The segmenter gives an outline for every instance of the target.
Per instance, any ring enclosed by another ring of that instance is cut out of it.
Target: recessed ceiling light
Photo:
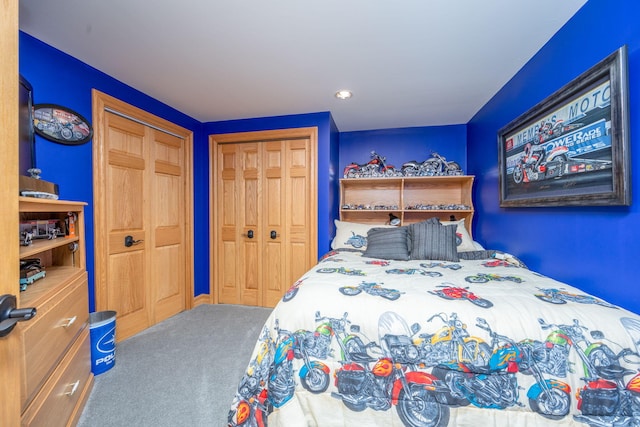
[[[339,90],[339,91],[335,93],[335,97],[339,99],[344,100],[348,99],[352,97],[352,92],[348,90]]]

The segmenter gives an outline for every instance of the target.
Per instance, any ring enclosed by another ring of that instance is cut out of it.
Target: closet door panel
[[[148,304],[148,282],[146,249],[149,237],[146,217],[145,200],[149,197],[145,180],[148,164],[145,158],[148,143],[145,126],[131,121],[114,114],[107,113],[108,144],[105,148],[107,153],[106,188],[106,230],[108,237],[108,273],[107,278],[106,309],[115,310],[118,316],[116,336],[120,338],[134,334],[150,325],[150,314]],[[140,244],[128,247],[124,244],[125,236],[132,236],[134,240],[141,240]]]
[[[151,289],[151,297],[154,308],[154,323],[157,323],[184,310],[186,267],[185,232],[185,220],[182,205],[184,198],[184,180],[182,162],[184,156],[183,149],[184,140],[164,132],[150,130],[153,143],[151,149],[154,161],[153,168],[153,177],[150,181],[152,195],[150,222],[153,230],[150,237],[151,279],[154,285]]]
[[[220,145],[218,149],[218,167],[220,171],[220,181],[218,185],[217,204],[217,213],[221,228],[217,244],[218,262],[218,267],[214,272],[217,278],[219,303],[240,304],[240,287],[238,274],[239,270],[239,247],[240,233],[237,203],[240,180],[240,169],[236,164],[239,160],[239,154],[234,145]]]
[[[239,242],[240,252],[243,256],[238,257],[238,269],[240,277],[240,303],[246,305],[259,305],[261,300],[260,290],[262,270],[261,253],[262,237],[260,233],[260,222],[262,194],[260,171],[260,144],[252,144],[243,144],[238,147],[241,154],[241,181],[238,204],[240,208],[238,213],[241,234]]]

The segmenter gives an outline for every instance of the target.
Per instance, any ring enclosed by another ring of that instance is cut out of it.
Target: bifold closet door
[[[104,223],[107,242],[106,261],[103,266],[104,278],[97,303],[102,309],[115,310],[117,314],[117,340],[125,339],[185,309],[186,268],[185,211],[184,140],[151,127],[110,112],[105,112],[105,125],[107,136],[104,140],[104,151],[106,159],[104,190]]]
[[[215,280],[217,284],[219,303],[226,303],[272,307],[279,301],[286,291],[309,267],[315,253],[316,244],[314,215],[315,187],[312,177],[313,169],[310,165],[312,159],[309,139],[281,139],[265,141],[217,144],[216,212],[217,236]]]

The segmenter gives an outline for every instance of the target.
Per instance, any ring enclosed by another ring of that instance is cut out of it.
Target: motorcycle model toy
[[[420,347],[420,360],[422,365],[429,367],[445,362],[463,363],[478,366],[483,366],[487,364],[491,355],[491,349],[487,343],[479,337],[471,336],[467,330],[466,324],[459,320],[456,313],[452,313],[448,316],[444,313],[439,313],[430,317],[427,321],[429,323],[436,318],[440,319],[445,325],[432,334],[420,334],[419,339],[415,341]]]
[[[488,300],[479,297],[472,292],[468,290],[468,287],[457,287],[451,284],[438,285],[439,289],[427,291],[430,293],[449,300],[467,300],[480,307],[485,308],[489,308],[493,306],[493,303]]]
[[[498,281],[511,281],[517,283],[522,283],[523,280],[519,277],[513,276],[503,276],[496,274],[478,273],[480,274],[465,277],[465,281],[472,283],[486,283],[493,280]]]
[[[386,163],[386,158],[381,156],[374,151],[371,151],[371,159],[368,163],[364,164],[351,163],[344,168],[343,175],[344,178],[383,177],[388,177],[400,175],[394,166],[388,165]]]
[[[414,160],[404,163],[401,169],[404,176],[428,176],[451,175],[462,175],[462,171],[460,165],[456,162],[452,161],[448,161],[442,156],[435,152],[433,152],[431,157],[422,162],[418,162]]]
[[[523,406],[519,401],[519,387],[516,374],[521,370],[533,375],[536,381],[527,392],[530,406],[536,412],[550,419],[560,419],[568,414],[570,407],[570,386],[557,380],[543,378],[542,373],[533,366],[529,357],[529,351],[508,337],[494,332],[484,319],[478,318],[476,326],[487,331],[491,338],[491,356],[485,366],[470,365],[465,363],[446,363],[438,365],[432,372],[447,386],[450,401],[462,406],[469,403],[481,408],[504,409],[515,405]]]
[[[567,167],[569,160],[568,154],[569,150],[566,146],[557,146],[547,153],[544,147],[537,146],[535,147],[528,143],[525,147],[525,153],[519,160],[513,170],[513,178],[516,184],[562,177],[567,171]]]
[[[618,307],[592,296],[583,294],[574,294],[562,289],[550,288],[537,288],[543,293],[539,294],[535,294],[536,297],[543,301],[555,304],[566,304],[568,301],[586,304],[595,304],[610,308],[618,308]]]
[[[354,411],[362,411],[367,408],[379,411],[387,411],[394,405],[402,422],[406,427],[445,427],[449,422],[449,407],[439,404],[435,390],[436,377],[425,372],[409,370],[408,366],[412,365],[418,355],[418,350],[412,342],[411,337],[420,327],[415,323],[411,332],[402,318],[391,312],[386,312],[379,318],[378,331],[381,345],[370,343],[368,347],[377,349],[380,353],[380,357],[370,356],[358,362],[342,362],[342,367],[335,371],[335,385],[338,390],[331,395],[342,400],[346,407]]]
[[[391,300],[396,300],[400,297],[403,292],[401,292],[395,289],[383,288],[380,284],[373,282],[363,282],[356,286],[344,286],[339,288],[339,291],[343,294],[349,296],[354,296],[359,294],[364,291],[366,293],[370,295],[376,296],[380,296],[386,299]]]

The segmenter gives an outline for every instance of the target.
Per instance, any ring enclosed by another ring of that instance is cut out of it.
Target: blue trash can
[[[90,336],[92,372],[95,376],[105,372],[110,369],[115,365],[116,335],[116,311],[102,311],[90,313],[89,318]]]

